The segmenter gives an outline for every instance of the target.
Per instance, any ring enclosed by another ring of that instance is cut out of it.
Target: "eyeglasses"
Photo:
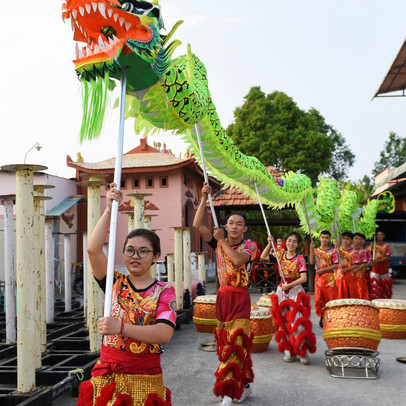
[[[149,254],[151,252],[155,252],[152,250],[150,250],[146,248],[142,248],[138,250],[130,247],[128,248],[127,248],[123,251],[125,256],[131,258],[132,258],[136,253],[138,258],[142,259],[146,258]]]

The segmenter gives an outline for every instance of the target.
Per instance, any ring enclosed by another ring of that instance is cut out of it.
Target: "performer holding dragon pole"
[[[195,216],[193,225],[202,237],[216,252],[217,257],[218,275],[220,285],[216,300],[216,309],[217,327],[214,332],[217,345],[217,352],[220,364],[215,374],[216,378],[214,389],[214,394],[222,398],[222,405],[231,405],[234,398],[234,403],[240,403],[253,392],[249,384],[253,382],[254,377],[250,352],[252,345],[252,337],[250,333],[250,323],[251,301],[248,291],[250,262],[255,258],[257,249],[255,244],[249,240],[244,240],[243,235],[247,230],[245,216],[238,213],[229,216],[225,227],[229,238],[225,238],[223,230],[215,227],[213,234],[204,224],[208,196],[211,192],[210,186],[204,182],[201,201]]]
[[[81,384],[77,406],[114,405],[139,406],[171,406],[171,395],[169,389],[164,387],[160,358],[162,351],[161,344],[170,343],[176,323],[175,291],[169,284],[160,282],[150,276],[150,267],[160,256],[160,242],[157,234],[145,229],[134,229],[127,237],[123,249],[125,265],[129,273],[128,277],[115,271],[111,311],[111,316],[99,319],[99,332],[104,336],[99,360],[93,369],[91,380]],[[107,206],[89,239],[88,246],[88,253],[94,276],[101,288],[105,288],[106,281],[107,259],[102,250],[109,229],[112,200],[121,201],[122,193],[114,188],[116,184],[112,184],[106,196]]]
[[[370,244],[369,250],[370,249],[373,261],[373,264],[370,276],[371,292],[371,299],[386,298],[392,298],[392,287],[393,281],[389,273],[389,262],[391,253],[390,252],[390,247],[388,243],[384,242],[385,234],[382,229],[377,229],[376,234],[376,242]]]
[[[327,230],[323,230],[320,235],[319,239],[321,244],[319,248],[316,248],[314,242],[310,242],[310,248],[309,263],[315,266],[315,270],[316,274],[315,279],[314,295],[315,299],[315,312],[320,318],[319,326],[323,328],[323,321],[324,313],[323,309],[326,303],[331,300],[337,299],[337,292],[334,272],[338,265],[338,260],[334,248],[330,247],[331,233]]]
[[[276,253],[271,251],[273,237],[269,235],[267,245],[261,255],[261,260],[267,260],[269,254],[279,256],[279,262],[286,281],[278,286],[276,294],[271,294],[272,308],[272,315],[276,331],[275,336],[275,340],[279,343],[278,348],[278,352],[284,352],[283,360],[286,362],[293,362],[298,355],[302,364],[307,365],[309,362],[308,352],[313,353],[316,351],[316,339],[312,329],[312,324],[310,320],[311,307],[310,304],[310,296],[305,293],[302,284],[307,282],[307,271],[304,256],[296,254],[301,238],[297,232],[290,232],[287,237],[286,242],[287,251]]]

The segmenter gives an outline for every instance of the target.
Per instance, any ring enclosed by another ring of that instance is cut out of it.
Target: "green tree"
[[[379,161],[375,162],[374,170],[372,171],[373,175],[376,175],[382,171],[387,168],[395,168],[403,164],[406,160],[406,137],[400,137],[394,132],[390,132],[389,139],[385,143],[383,151],[381,151]]]
[[[300,109],[292,99],[282,92],[276,91],[270,94],[266,94],[258,87],[252,87],[246,97],[243,106],[237,108],[234,112],[234,121],[227,129],[228,134],[236,145],[244,154],[257,157],[263,164],[275,166],[285,171],[289,170],[304,173],[316,182],[319,175],[326,174],[338,179],[344,179],[347,175],[347,171],[353,164],[355,157],[347,145],[343,136],[326,123],[324,119],[317,110],[312,108],[307,112]]]

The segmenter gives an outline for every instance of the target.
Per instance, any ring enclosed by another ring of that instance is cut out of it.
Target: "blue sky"
[[[402,1],[328,1],[275,1],[271,0],[210,2],[198,0],[161,0],[162,12],[167,30],[180,18],[185,21],[173,36],[183,41],[176,55],[186,52],[186,44],[190,43],[193,51],[207,66],[210,91],[224,127],[232,122],[234,109],[243,103],[243,99],[251,86],[259,86],[267,93],[277,90],[287,93],[303,109],[316,108],[334,128],[343,134],[356,156],[356,162],[350,173],[350,178],[356,180],[370,173],[391,130],[406,137],[405,98],[384,98],[371,100],[405,39],[406,2]],[[66,154],[74,159],[79,150],[88,162],[105,159],[115,155],[118,120],[117,111],[110,111],[100,140],[79,145],[77,141],[81,118],[81,103],[80,88],[73,68],[74,44],[69,22],[63,25],[61,17],[61,1],[39,3],[7,2],[2,6],[3,30],[10,40],[3,44],[1,71],[0,134],[4,142],[0,152],[0,165],[22,163],[26,152],[37,140],[44,148],[39,152],[32,150],[28,156],[28,162],[46,164],[49,173],[69,177],[74,176],[74,171],[66,167]],[[176,136],[151,137],[148,143],[165,140],[169,148],[178,153],[185,148]],[[134,135],[131,122],[127,120],[124,151],[139,145],[139,136]]]

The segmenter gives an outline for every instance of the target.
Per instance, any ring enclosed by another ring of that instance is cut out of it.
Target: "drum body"
[[[406,339],[406,300],[394,299],[376,299],[371,302],[378,307],[379,311],[379,317],[381,332],[383,338],[392,339]]]
[[[254,304],[251,308],[250,325],[251,332],[254,336],[253,341],[253,346],[251,350],[252,353],[258,353],[266,351],[272,338],[274,333],[274,329],[270,312],[270,308],[266,307],[259,307]]]
[[[344,347],[351,347],[364,348],[376,350],[381,339],[381,333],[379,324],[378,309],[372,302],[366,300],[356,299],[341,299],[329,301],[324,308],[325,313],[324,320],[323,338],[326,342],[329,349]]]
[[[203,295],[201,296],[197,296],[194,302],[194,309],[193,320],[195,324],[197,332],[203,332],[212,333],[217,324],[216,313],[216,295]]]
[[[270,308],[272,307],[271,298],[272,297],[270,297],[272,293],[268,293],[266,294],[262,294],[262,295],[258,301],[257,301],[256,305],[262,307],[266,307]],[[275,293],[274,291],[273,293]]]

